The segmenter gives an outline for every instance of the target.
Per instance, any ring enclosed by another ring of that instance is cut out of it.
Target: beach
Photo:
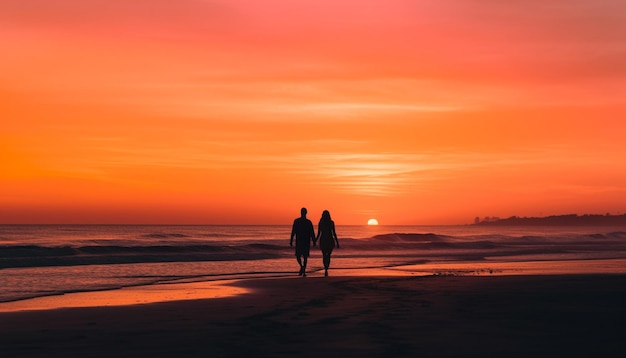
[[[3,357],[282,357],[486,357],[623,356],[626,351],[626,227],[498,227],[466,226],[436,227],[339,227],[341,248],[334,251],[329,277],[325,279],[319,250],[312,250],[306,279],[298,276],[292,248],[288,246],[290,226],[0,226],[0,351]]]
[[[334,276],[329,277],[297,277],[235,280],[221,284],[236,288],[235,294],[219,298],[172,300],[157,303],[42,310],[0,313],[0,348],[3,357],[83,356],[98,357],[233,357],[237,356],[308,357],[413,357],[504,356],[508,357],[549,356],[586,356],[621,357],[626,351],[626,304],[626,275],[551,275],[457,276],[453,275],[413,276]],[[115,296],[120,290],[109,290],[98,294]]]

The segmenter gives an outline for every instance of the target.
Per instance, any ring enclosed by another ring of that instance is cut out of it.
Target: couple
[[[316,238],[312,222],[306,218],[307,208],[301,208],[301,217],[294,220],[291,235],[290,246],[293,246],[294,235],[296,238],[296,245],[295,252],[296,258],[300,266],[300,270],[299,275],[306,277],[306,268],[310,249],[311,239],[314,247],[319,239],[319,242],[323,257],[323,261],[325,272],[325,276],[328,276],[328,270],[330,263],[331,254],[335,246],[339,248],[339,244],[335,230],[334,222],[332,221],[328,210],[324,211],[318,225],[318,233]]]

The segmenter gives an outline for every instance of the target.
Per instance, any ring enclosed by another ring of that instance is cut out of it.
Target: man
[[[306,268],[310,250],[311,239],[315,245],[316,238],[312,222],[306,218],[307,210],[306,208],[301,208],[301,217],[295,219],[292,228],[290,243],[290,246],[293,246],[293,240],[295,235],[296,241],[295,255],[300,267],[299,275],[306,277]]]

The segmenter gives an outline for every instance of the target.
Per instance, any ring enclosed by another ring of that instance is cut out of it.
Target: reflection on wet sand
[[[163,284],[131,287],[113,290],[89,292],[81,292],[43,297],[4,303],[0,303],[0,312],[24,311],[29,310],[45,310],[63,308],[92,307],[120,306],[155,303],[159,302],[189,300],[229,297],[248,292],[248,289],[231,285],[236,280],[227,280],[223,281],[213,281],[189,283]]]

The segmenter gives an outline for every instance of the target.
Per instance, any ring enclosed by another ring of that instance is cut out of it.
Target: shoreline
[[[113,355],[162,357],[181,356],[240,356],[244,355],[317,357],[324,355],[348,357],[409,356],[552,356],[563,353],[573,357],[597,354],[608,357],[621,357],[626,350],[624,320],[626,313],[626,274],[574,274],[568,275],[394,276],[363,276],[297,277],[241,280],[224,284],[247,292],[227,297],[120,306],[109,306],[0,313],[0,348],[10,357],[77,356],[108,357]]]
[[[62,294],[53,294],[10,301],[0,302],[0,313],[34,310],[45,310],[71,308],[120,306],[200,299],[209,299],[233,296],[247,293],[244,287],[246,281],[293,277],[295,274],[278,274],[254,275],[247,274],[216,276],[209,279],[191,280],[183,278],[169,282],[164,282],[90,291],[69,292]],[[416,277],[439,276],[520,276],[547,275],[626,275],[626,259],[591,259],[585,260],[508,261],[444,262],[434,263],[397,265],[371,268],[339,268],[331,269],[331,275],[363,277]],[[322,277],[323,268],[311,266],[308,278],[317,278]]]

